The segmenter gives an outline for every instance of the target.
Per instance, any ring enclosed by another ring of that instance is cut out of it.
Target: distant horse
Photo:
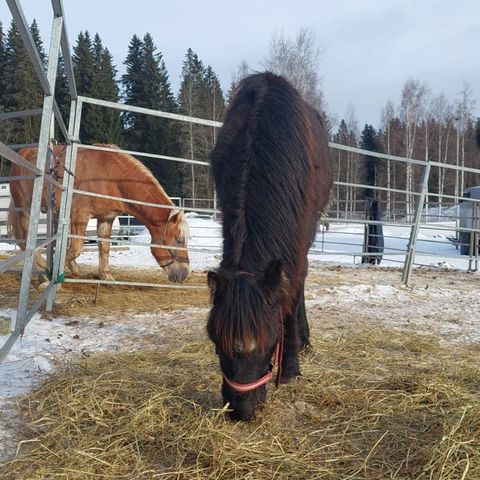
[[[169,206],[175,206],[160,184],[143,164],[130,155],[118,152],[109,152],[84,149],[80,147],[77,154],[74,188],[80,190],[133,200]],[[114,219],[122,213],[128,213],[143,223],[150,231],[152,243],[185,248],[188,240],[188,225],[182,211],[176,208],[169,209],[134,204],[116,200],[83,195],[74,193],[72,198],[71,221],[71,235],[84,236],[88,221],[92,218],[97,218],[97,234],[99,238],[110,238]],[[26,240],[28,231],[29,214],[33,185],[33,180],[17,180],[11,182],[12,207],[22,208],[26,211],[16,212],[11,207],[9,217],[9,226],[18,240]],[[151,251],[158,263],[167,273],[169,280],[181,283],[189,273],[189,258],[186,250],[181,250],[152,247]],[[71,237],[65,262],[74,275],[79,275],[80,271],[76,259],[83,251],[84,239]],[[99,241],[99,279],[113,279],[109,265],[110,242],[106,241]],[[53,153],[56,175],[59,180],[63,177],[65,157],[65,146],[56,146]],[[36,161],[37,148],[24,148],[17,153],[34,165]],[[28,170],[13,163],[11,170],[11,176],[29,175]],[[37,255],[35,261],[37,269],[44,272],[47,264],[41,255]],[[42,195],[42,211],[46,205],[47,189],[44,184]],[[59,209],[60,196],[58,188],[55,200],[55,210]],[[112,148],[118,148],[113,145],[101,145]],[[25,243],[20,243],[21,248],[25,250]]]
[[[298,351],[309,344],[309,329],[305,312],[304,283],[308,268],[307,254],[315,236],[318,220],[328,202],[333,178],[327,134],[322,117],[302,99],[297,91],[282,77],[267,72],[246,77],[239,85],[210,158],[215,185],[223,217],[223,258],[218,271],[209,271],[208,278],[212,296],[212,305],[207,324],[207,331],[216,348],[223,374],[222,394],[225,402],[229,402],[233,419],[250,420],[255,416],[256,405],[266,399],[266,384],[272,376],[271,360],[273,355],[279,360],[277,382],[287,383],[300,375]]]

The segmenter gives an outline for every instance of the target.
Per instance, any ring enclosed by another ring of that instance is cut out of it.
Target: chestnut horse
[[[222,396],[232,410],[230,414],[234,419],[247,420],[254,418],[257,404],[266,401],[266,383],[272,378],[271,358],[274,354],[278,361],[277,382],[287,383],[300,375],[298,356],[299,350],[309,344],[309,329],[305,313],[304,284],[307,273],[307,253],[315,237],[318,219],[328,203],[333,177],[326,127],[321,115],[304,101],[296,90],[282,77],[267,72],[250,76],[242,80],[231,103],[214,149],[210,156],[212,172],[223,217],[223,258],[218,270],[209,272],[208,278],[212,296],[212,305],[207,324],[207,331],[216,348],[223,374]]]
[[[174,205],[160,184],[143,164],[130,155],[118,152],[109,152],[78,148],[74,184],[75,189],[128,199],[174,207]],[[182,211],[176,208],[167,209],[128,203],[123,201],[90,196],[74,193],[72,199],[70,234],[84,237],[88,221],[92,218],[97,218],[97,234],[99,238],[110,238],[114,219],[120,214],[127,213],[135,217],[147,227],[151,235],[152,243],[186,248],[188,237],[188,225]],[[33,185],[33,180],[17,180],[11,182],[12,207],[25,208],[24,212],[15,212],[11,207],[9,217],[9,226],[18,240],[26,239],[28,231],[29,214]],[[158,263],[167,273],[169,280],[181,283],[189,273],[189,258],[186,250],[181,250],[152,247],[151,251]],[[79,275],[80,271],[76,259],[83,250],[84,240],[79,238],[70,238],[66,263],[74,275]],[[113,279],[109,265],[110,242],[106,241],[99,241],[99,279]],[[55,146],[53,155],[56,175],[59,180],[63,177],[65,157],[65,146]],[[25,148],[17,152],[32,164],[36,164],[37,148]],[[29,175],[26,169],[12,164],[11,176]],[[35,262],[38,269],[44,272],[46,264],[41,256],[37,254]],[[47,188],[42,191],[42,210],[46,204]],[[58,188],[55,200],[55,210],[59,209],[60,196]],[[101,145],[106,147],[119,148],[112,145]],[[21,248],[25,249],[25,243],[20,243]]]

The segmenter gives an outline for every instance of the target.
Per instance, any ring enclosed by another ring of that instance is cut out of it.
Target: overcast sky
[[[412,78],[425,82],[434,94],[444,93],[453,103],[465,80],[470,85],[476,102],[474,115],[480,115],[480,0],[329,0],[244,0],[240,1],[216,0],[63,0],[70,42],[74,44],[79,31],[88,30],[92,35],[97,32],[114,57],[118,69],[121,73],[129,42],[133,34],[151,33],[159,50],[163,55],[175,93],[178,89],[182,64],[187,49],[192,48],[206,65],[210,65],[219,77],[223,88],[227,90],[240,62],[245,61],[254,69],[262,70],[261,61],[267,54],[272,35],[280,32],[293,39],[302,27],[311,30],[323,52],[318,65],[329,113],[339,118],[346,116],[349,106],[353,106],[360,128],[367,122],[379,127],[381,110],[389,99],[398,106],[401,89],[407,79]],[[21,4],[28,22],[37,19],[44,42],[48,46],[51,24],[50,0],[23,0]],[[0,0],[0,19],[7,31],[11,18],[5,0]]]

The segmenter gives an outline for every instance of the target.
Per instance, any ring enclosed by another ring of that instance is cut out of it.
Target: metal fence
[[[27,238],[21,252],[0,261],[0,273],[23,261],[22,273],[18,298],[16,317],[13,330],[0,350],[0,362],[4,359],[15,342],[23,333],[28,322],[44,303],[49,299],[53,302],[55,291],[55,281],[53,276],[44,292],[32,299],[30,285],[33,272],[35,254],[43,248],[47,247],[47,262],[51,265],[59,265],[59,249],[54,247],[54,243],[58,244],[65,232],[63,228],[57,232],[54,225],[53,204],[48,201],[47,220],[47,239],[39,243],[37,238],[42,190],[45,181],[47,185],[50,199],[54,188],[61,189],[62,205],[65,205],[66,189],[70,175],[65,175],[63,186],[56,181],[49,171],[50,154],[49,147],[54,120],[60,129],[68,144],[72,143],[71,138],[54,97],[57,69],[60,51],[63,55],[73,106],[76,98],[76,93],[67,32],[65,27],[63,7],[61,0],[52,0],[53,18],[48,63],[46,73],[41,61],[19,1],[15,0],[7,0],[11,13],[34,68],[44,94],[43,107],[19,112],[11,112],[0,115],[1,120],[41,114],[41,122],[36,165],[34,166],[21,157],[11,148],[0,142],[0,154],[11,162],[27,169],[32,173],[28,178],[33,179],[33,189]],[[4,181],[16,181],[21,178],[3,177]]]
[[[205,285],[173,285],[169,283],[147,283],[64,278],[65,258],[69,238],[81,238],[85,240],[101,240],[97,237],[73,236],[69,233],[72,194],[118,199],[113,197],[75,189],[73,176],[67,172],[75,172],[83,105],[88,104],[142,114],[217,128],[222,127],[219,122],[101,100],[77,95],[71,62],[70,50],[61,0],[51,0],[54,15],[47,73],[44,71],[18,0],[7,0],[8,4],[34,66],[44,92],[43,108],[0,115],[0,120],[29,115],[42,115],[36,167],[32,166],[10,148],[0,142],[0,155],[29,169],[34,182],[28,233],[24,250],[0,262],[0,274],[23,260],[22,274],[14,332],[0,349],[0,361],[4,358],[29,321],[42,305],[46,304],[47,310],[53,308],[58,281],[116,285],[127,285],[163,288],[206,288]],[[420,232],[434,229],[445,232],[445,239],[434,240],[436,246],[448,242],[454,251],[460,244],[458,233],[469,233],[467,268],[474,271],[478,266],[478,221],[473,218],[468,228],[459,226],[458,204],[463,199],[458,196],[439,195],[428,192],[428,180],[432,168],[462,169],[452,165],[398,157],[363,150],[330,142],[330,147],[363,155],[375,156],[391,161],[420,166],[423,172],[419,191],[413,192],[397,191],[406,195],[414,195],[417,201],[412,219],[405,212],[389,212],[389,217],[378,220],[364,219],[364,201],[359,199],[353,213],[345,214],[338,201],[327,217],[331,228],[327,231],[325,221],[309,254],[316,258],[327,259],[333,256],[351,257],[354,264],[366,258],[389,258],[391,262],[403,266],[402,280],[405,284],[409,282],[416,255],[420,253],[435,257],[435,251],[424,252],[418,249]],[[72,101],[68,130],[62,119],[54,99],[54,84],[60,50],[64,59]],[[63,184],[59,184],[48,172],[53,117],[56,121],[67,143]],[[54,221],[53,202],[49,203],[46,239],[39,242],[37,235],[43,182],[62,190],[57,229]],[[34,263],[34,254],[46,247],[51,278],[45,291],[32,300],[30,287]],[[209,164],[205,161],[92,145],[82,145],[82,148],[125,153],[158,161],[170,161],[205,166]],[[215,198],[207,199],[176,199],[175,203],[185,211],[213,217],[218,214]],[[188,247],[189,252],[220,252],[220,245],[211,239],[217,238],[218,223],[213,223],[199,235],[197,245]],[[380,225],[387,230],[385,248],[380,252],[370,252],[365,239],[365,229],[373,225]],[[156,247],[166,247],[136,240],[129,231],[125,238],[120,235],[109,240],[120,245]],[[439,210],[435,218],[428,207],[436,199],[453,204],[453,213],[446,215]],[[346,185],[361,191],[367,189],[377,192],[388,190],[384,187],[337,181],[336,186]],[[162,208],[175,208],[126,199],[117,200]],[[404,246],[387,245],[393,239],[403,239]],[[395,235],[399,228],[408,229],[408,237]],[[1,180],[13,182],[20,178],[5,177]],[[480,170],[463,168],[463,170],[480,174]],[[436,218],[434,226],[430,220]],[[472,200],[475,205],[479,200]]]

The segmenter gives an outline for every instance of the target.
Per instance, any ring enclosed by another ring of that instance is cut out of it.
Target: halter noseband
[[[226,383],[231,389],[237,393],[247,393],[256,389],[268,383],[271,379],[273,375],[273,368],[277,365],[277,373],[276,386],[279,386],[281,371],[281,365],[283,350],[283,331],[282,333],[282,337],[277,343],[275,349],[273,359],[273,363],[270,364],[269,371],[259,379],[255,381],[249,383],[243,384],[235,382],[231,380],[223,373],[223,377]]]
[[[161,261],[165,259],[169,259],[171,261],[164,265],[160,265],[163,269],[173,264],[174,262],[189,263],[189,261],[179,260],[177,255],[174,253],[175,251],[169,248],[164,249],[168,251],[168,256],[162,256],[158,258],[158,261]],[[171,218],[170,214],[165,223],[160,240],[164,247],[169,247],[169,245],[166,245],[166,239],[167,229],[170,221],[172,217]]]

